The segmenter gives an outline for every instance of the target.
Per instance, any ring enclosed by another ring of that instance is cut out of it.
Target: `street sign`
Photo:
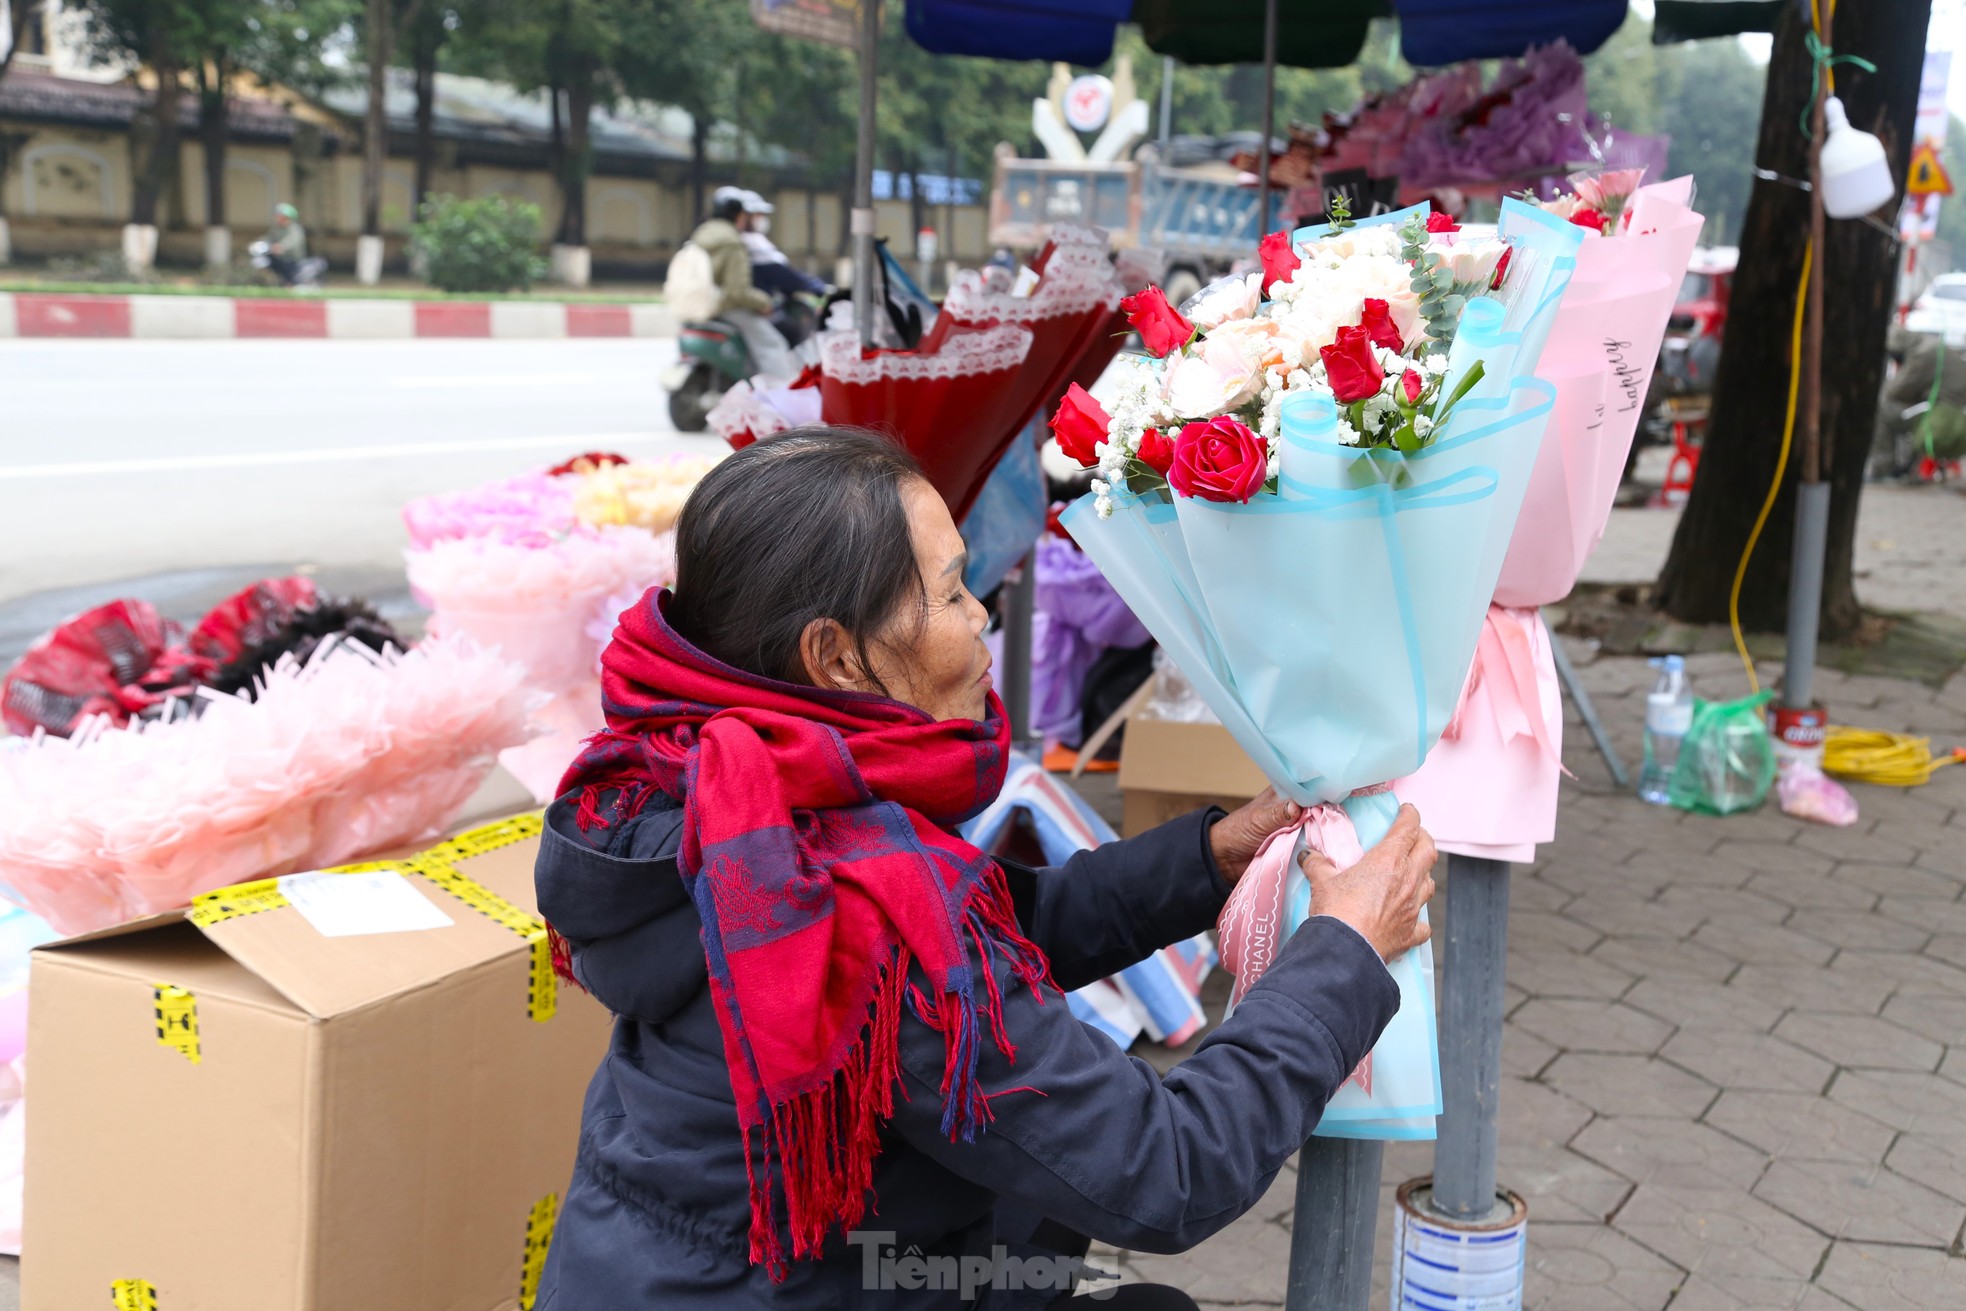
[[[1095,132],[1105,126],[1111,112],[1114,95],[1113,82],[1101,75],[1081,75],[1071,82],[1064,99],[1065,118],[1069,126],[1080,132]]]
[[[851,49],[858,49],[861,20],[859,0],[751,0],[751,10],[754,21],[761,29]]]
[[[1907,172],[1906,190],[1908,195],[1919,196],[1933,195],[1948,196],[1953,193],[1953,186],[1939,156],[1938,146],[1933,141],[1922,141],[1915,147]]]

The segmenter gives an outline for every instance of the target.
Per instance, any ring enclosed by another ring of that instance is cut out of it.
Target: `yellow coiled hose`
[[[1960,760],[1959,748],[1934,757],[1929,738],[1880,730],[1831,725],[1826,728],[1823,767],[1825,772],[1839,777],[1884,786],[1911,787],[1926,783],[1937,769]]]

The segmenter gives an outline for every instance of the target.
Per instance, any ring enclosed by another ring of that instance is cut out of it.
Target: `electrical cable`
[[[1929,738],[1903,733],[1831,725],[1826,728],[1823,762],[1824,772],[1843,778],[1885,786],[1910,787],[1926,783],[1937,769],[1966,757],[1966,749],[1956,748],[1942,755],[1933,756]]]

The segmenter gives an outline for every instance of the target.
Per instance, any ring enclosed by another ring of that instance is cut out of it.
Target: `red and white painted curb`
[[[676,319],[666,306],[652,303],[613,304],[586,302],[373,300],[345,298],[242,298],[177,295],[112,295],[18,292],[0,294],[0,338],[132,338],[155,339],[295,338],[376,339],[417,338],[609,338],[674,336]]]

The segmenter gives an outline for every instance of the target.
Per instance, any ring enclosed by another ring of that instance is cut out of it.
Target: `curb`
[[[188,339],[275,338],[393,339],[410,338],[492,338],[505,339],[662,337],[675,335],[675,318],[666,306],[653,303],[617,304],[574,302],[231,298],[214,296],[138,296],[19,292],[0,294],[0,338]]]

